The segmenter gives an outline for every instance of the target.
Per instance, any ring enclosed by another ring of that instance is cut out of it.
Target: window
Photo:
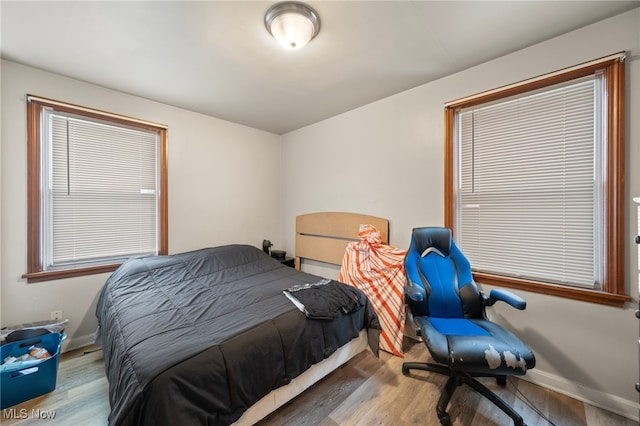
[[[28,96],[27,116],[28,126],[28,271],[23,277],[32,282],[114,271],[126,258],[133,256],[167,253],[167,132],[165,126],[43,98]]]
[[[477,282],[619,306],[629,299],[624,292],[624,212],[623,205],[624,161],[624,54],[619,54],[580,66],[451,103],[446,108],[446,225],[453,229],[455,239],[470,260]]]

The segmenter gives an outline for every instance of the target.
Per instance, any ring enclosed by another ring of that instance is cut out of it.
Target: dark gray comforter
[[[283,265],[252,246],[232,245],[167,256],[140,258],[127,261],[108,279],[99,297],[96,313],[99,325],[98,340],[103,346],[111,408],[109,425],[164,425],[228,424],[237,420],[247,408],[272,390],[284,385],[311,366],[327,357],[358,334],[361,329],[368,328],[377,353],[377,338],[380,328],[375,312],[363,293],[364,307],[349,315],[341,311],[333,321],[309,320],[283,295],[283,290],[295,285],[317,282],[320,278]]]

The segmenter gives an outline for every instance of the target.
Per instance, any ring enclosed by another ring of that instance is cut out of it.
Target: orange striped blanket
[[[380,349],[400,357],[404,357],[402,346],[406,313],[403,296],[406,279],[403,262],[406,254],[405,250],[382,244],[379,232],[373,225],[360,225],[359,235],[360,241],[348,243],[343,260],[339,276],[339,280],[362,290],[371,301],[379,317],[382,327],[380,338]]]

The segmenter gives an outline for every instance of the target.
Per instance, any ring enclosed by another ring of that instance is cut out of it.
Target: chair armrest
[[[501,289],[492,289],[488,298],[487,299],[485,295],[485,305],[490,306],[494,305],[498,301],[502,301],[517,309],[522,310],[526,309],[526,302],[524,299],[509,291]]]
[[[410,283],[410,285],[404,286],[404,292],[406,296],[410,299],[415,302],[423,302],[426,298],[426,292],[423,287],[417,284]]]

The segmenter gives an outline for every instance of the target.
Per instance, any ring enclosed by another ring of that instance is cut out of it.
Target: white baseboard
[[[61,349],[62,353],[88,346],[93,344],[95,335],[91,333],[90,335],[78,336],[71,338],[68,336],[62,344]]]
[[[627,400],[617,396],[613,395],[569,381],[562,377],[538,370],[530,370],[526,375],[519,378],[563,394],[575,399],[591,405],[620,415],[626,418],[639,422],[640,420],[640,405],[637,401]]]

